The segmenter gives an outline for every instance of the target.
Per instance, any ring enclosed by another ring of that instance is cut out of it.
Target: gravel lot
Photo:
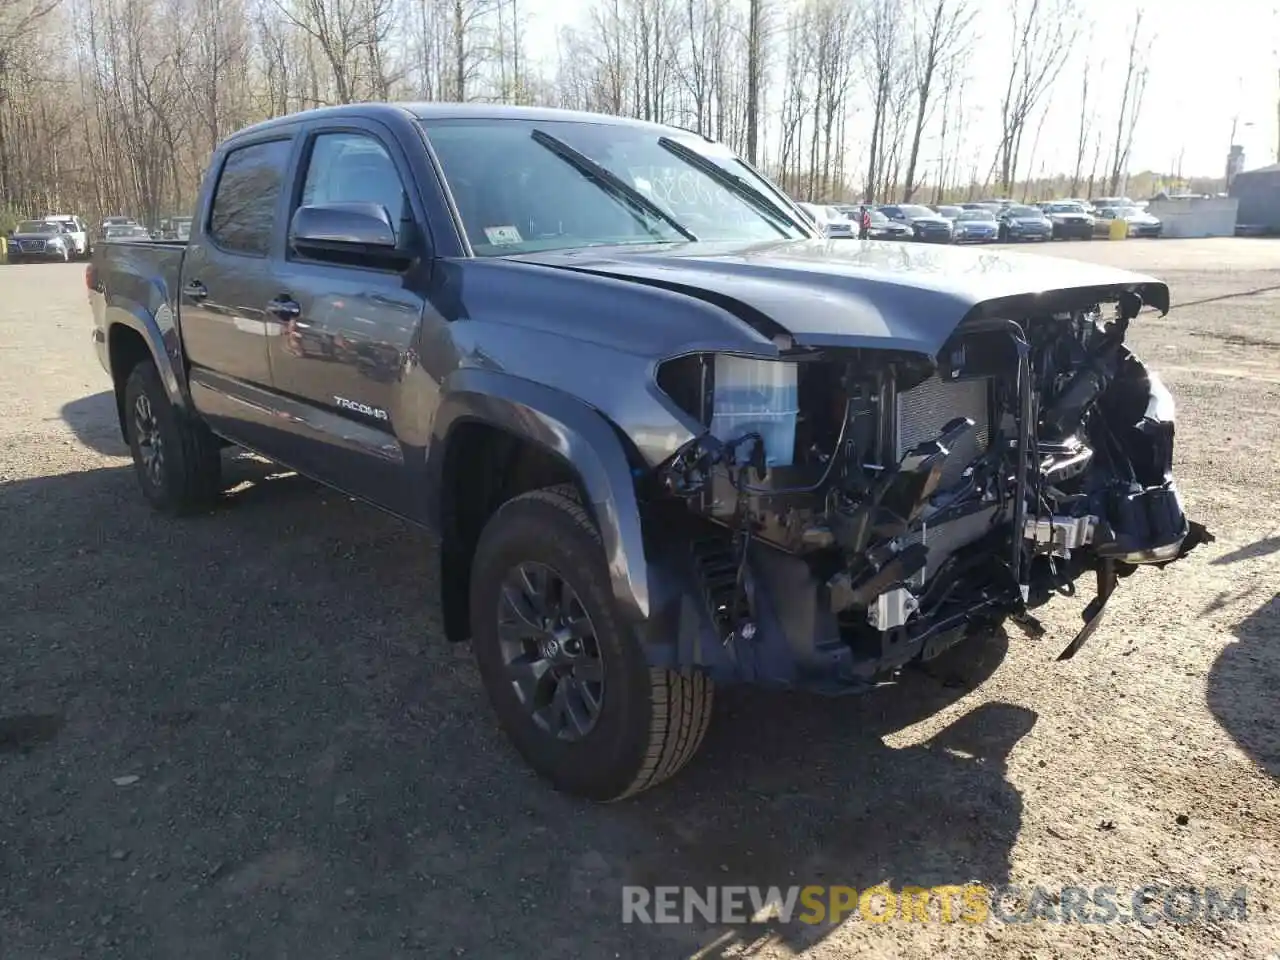
[[[176,524],[152,515],[139,496],[115,423],[108,381],[93,355],[80,265],[0,266],[0,759],[0,956],[169,958],[626,957],[719,956],[1267,957],[1280,948],[1280,722],[1280,240],[1059,243],[1038,251],[1141,269],[1171,282],[1176,309],[1137,321],[1131,341],[1164,374],[1180,405],[1178,469],[1188,507],[1219,539],[1165,572],[1145,571],[1123,583],[1100,630],[1072,663],[1053,663],[1089,596],[1056,600],[1045,617],[1051,636],[1037,643],[1014,631],[994,638],[963,671],[921,676],[863,699],[832,701],[739,690],[723,696],[703,752],[678,780],[630,803],[594,808],[555,795],[529,775],[496,731],[468,653],[441,640],[423,535],[340,496],[244,459],[234,466],[242,482],[214,514]],[[621,884],[955,884],[969,883],[1249,886],[1248,921],[1188,924],[874,924],[855,918],[836,926],[621,925]]]

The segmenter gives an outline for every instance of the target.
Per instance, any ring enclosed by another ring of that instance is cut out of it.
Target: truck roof
[[[375,119],[387,115],[408,116],[419,120],[442,119],[500,119],[577,122],[635,127],[654,131],[687,132],[671,126],[636,119],[572,110],[479,103],[403,102],[367,102],[312,109],[267,120],[243,129],[227,139],[232,141],[276,127],[317,118],[362,116]]]

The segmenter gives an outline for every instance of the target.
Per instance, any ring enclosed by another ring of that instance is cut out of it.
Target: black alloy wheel
[[[157,487],[163,485],[165,478],[164,442],[159,423],[148,397],[145,393],[140,393],[135,397],[132,411],[134,434],[136,439],[140,461],[139,465],[149,482]]]
[[[574,588],[560,574],[545,564],[530,561],[516,564],[504,578],[497,612],[499,645],[502,659],[518,698],[539,728],[559,739],[572,742],[582,739],[597,725],[605,694],[605,676],[600,646],[591,618]]]
[[[524,760],[559,791],[605,803],[635,795],[675,775],[697,751],[711,719],[714,687],[701,672],[680,673],[651,663],[637,631],[625,618],[615,598],[599,530],[574,487],[563,485],[524,492],[499,507],[484,525],[472,562],[469,605],[472,647],[482,681],[500,725]]]

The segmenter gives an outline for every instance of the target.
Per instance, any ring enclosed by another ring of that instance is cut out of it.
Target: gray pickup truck
[[[187,242],[100,243],[88,270],[96,349],[115,386],[119,417],[145,498],[167,513],[198,509],[220,495],[220,450],[237,444],[435,532],[447,639],[469,640],[498,719],[522,756],[559,789],[602,801],[629,796],[674,775],[695,752],[709,723],[714,685],[746,682],[832,693],[865,691],[1007,619],[1035,632],[1034,608],[1089,573],[1099,592],[1061,658],[1078,650],[1120,577],[1177,560],[1211,535],[1187,518],[1173,479],[1173,398],[1123,341],[1142,308],[1169,309],[1167,286],[1151,278],[1066,260],[823,238],[791,200],[727,148],[685,131],[611,117],[497,106],[388,104],[332,108],[280,118],[236,133],[214,154]]]

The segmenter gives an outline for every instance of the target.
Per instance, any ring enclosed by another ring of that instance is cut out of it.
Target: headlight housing
[[[660,365],[657,372],[658,387],[679,407],[706,427],[720,441],[729,443],[753,434],[758,435],[763,445],[765,462],[770,468],[793,465],[798,418],[798,364],[794,362],[717,353],[692,355],[672,359]]]

